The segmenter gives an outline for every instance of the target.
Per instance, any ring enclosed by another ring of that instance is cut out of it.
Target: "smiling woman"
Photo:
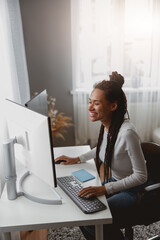
[[[101,125],[98,138],[97,146],[85,154],[71,158],[67,156],[61,156],[57,159],[66,159],[64,165],[87,161],[94,158],[98,172],[102,181],[102,186],[92,186],[84,188],[78,193],[78,197],[82,197],[90,198],[94,196],[98,196],[105,195],[107,199],[113,218],[113,224],[107,225],[103,225],[104,238],[111,239],[117,239],[121,240],[125,238],[120,230],[121,226],[125,227],[126,223],[137,202],[137,196],[144,185],[148,185],[147,170],[145,161],[140,144],[140,139],[134,126],[130,121],[127,109],[127,100],[122,88],[124,81],[124,77],[116,72],[112,72],[112,75],[108,76],[110,80],[104,80],[96,84],[95,84],[90,96],[88,109],[90,113],[90,120],[93,122],[100,121]],[[94,226],[80,227],[87,240],[94,239],[95,237],[95,230]],[[102,177],[101,174],[102,165],[103,166]]]

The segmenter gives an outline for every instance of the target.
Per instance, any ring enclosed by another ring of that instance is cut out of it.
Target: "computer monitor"
[[[16,138],[18,144],[17,144],[16,155],[17,161],[23,162],[23,165],[33,174],[38,177],[46,183],[52,188],[57,186],[55,166],[54,162],[54,158],[52,138],[50,121],[49,117],[32,110],[14,102],[6,99],[6,115],[9,137],[10,138]]]
[[[47,90],[45,89],[36,95],[31,99],[27,102],[26,101],[25,106],[31,110],[35,111],[35,112],[39,113],[48,117],[48,124],[50,139],[50,143],[51,151],[53,162],[53,172],[54,180],[54,184],[55,188],[57,186],[56,177],[54,161],[54,157],[53,148],[52,138],[51,125],[51,121],[49,116],[48,115],[48,109],[47,94]]]
[[[50,119],[49,117],[33,111],[26,107],[9,100],[6,100],[6,113],[8,130],[9,134],[9,138],[13,138],[16,137],[17,143],[21,145],[21,151],[17,151],[17,156],[22,159],[17,159],[24,162],[23,163],[29,170],[31,172],[40,178],[53,187],[57,187],[54,159],[53,147],[51,130]]]
[[[46,89],[44,90],[43,91],[39,93],[30,100],[29,101],[25,103],[25,106],[32,110],[42,114],[46,116],[48,116],[48,108],[47,97],[47,93]]]

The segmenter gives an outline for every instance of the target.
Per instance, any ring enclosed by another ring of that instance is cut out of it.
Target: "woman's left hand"
[[[100,196],[105,194],[106,193],[106,189],[105,186],[91,186],[89,187],[84,188],[79,192],[78,196],[84,198],[82,197],[89,198],[95,196]]]

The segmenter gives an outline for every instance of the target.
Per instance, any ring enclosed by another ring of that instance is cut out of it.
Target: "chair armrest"
[[[158,184],[155,184],[148,186],[143,189],[147,192],[148,192],[152,191],[157,190],[159,189],[160,191],[160,183],[156,183]]]

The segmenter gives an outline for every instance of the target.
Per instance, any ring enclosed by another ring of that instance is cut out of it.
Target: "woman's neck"
[[[109,130],[110,124],[110,122],[104,122],[106,123],[102,122],[103,125],[106,132],[110,131]]]

